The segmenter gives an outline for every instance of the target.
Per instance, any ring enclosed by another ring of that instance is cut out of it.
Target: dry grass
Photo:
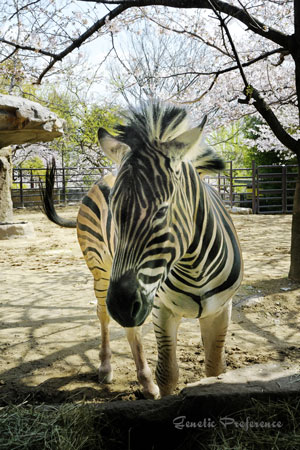
[[[213,433],[199,433],[197,438],[187,440],[179,446],[176,450],[196,449],[215,450],[256,450],[260,449],[285,450],[295,450],[300,448],[300,396],[291,399],[275,401],[259,401],[252,399],[250,406],[233,414],[227,414],[226,417],[234,420],[235,425],[231,424],[225,428],[221,423],[221,419],[218,418],[219,425],[215,428]],[[266,424],[279,424],[280,422],[281,426],[274,426],[267,429]],[[250,426],[255,424],[261,426]]]
[[[45,405],[35,406],[24,405],[3,407],[0,411],[0,449],[7,450],[42,450],[46,449],[65,450],[114,450],[126,449],[130,450],[143,449],[159,450],[163,448],[170,450],[193,450],[197,449],[222,450],[232,449],[239,450],[257,449],[292,450],[300,448],[300,395],[289,399],[274,401],[262,401],[252,400],[249,407],[226,416],[235,420],[236,424],[244,424],[244,426],[231,425],[225,428],[221,423],[220,418],[215,418],[216,426],[212,428],[191,429],[180,432],[173,433],[170,424],[166,424],[166,433],[169,444],[164,443],[157,438],[158,434],[148,428],[141,432],[142,441],[130,442],[130,428],[116,417],[113,423],[108,423],[105,417],[92,405],[81,405],[67,404],[59,406],[49,406]],[[281,422],[282,426],[273,428],[253,427],[245,428],[246,420],[258,422]],[[160,428],[164,429],[164,424],[160,423]]]
[[[32,450],[53,449],[62,450],[96,448],[101,449],[101,441],[97,439],[93,427],[93,417],[88,408],[84,407],[77,407],[73,405],[64,405],[58,408],[49,406],[36,407],[20,405],[3,408],[0,414],[0,448],[10,450],[22,450],[28,449]]]

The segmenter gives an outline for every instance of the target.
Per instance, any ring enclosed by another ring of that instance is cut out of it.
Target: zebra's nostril
[[[137,316],[140,311],[141,307],[141,302],[136,300],[133,304],[132,307],[131,313],[131,317],[134,318]]]

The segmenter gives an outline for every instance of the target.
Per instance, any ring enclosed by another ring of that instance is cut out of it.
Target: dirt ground
[[[76,230],[59,228],[47,220],[40,211],[16,210],[15,221],[30,221],[34,225],[36,237],[0,241],[0,404],[16,403],[24,401],[49,402],[55,403],[67,400],[85,400],[96,402],[139,398],[140,394],[133,361],[123,329],[113,321],[111,327],[111,341],[113,354],[114,380],[111,385],[101,385],[97,383],[98,355],[100,332],[96,311],[92,277],[86,266],[76,239]],[[233,317],[227,340],[227,365],[232,369],[260,363],[272,362],[299,363],[300,370],[300,286],[291,283],[288,279],[291,216],[234,215],[233,217],[241,242],[245,266],[245,274],[242,287],[234,299]],[[180,379],[178,391],[188,383],[197,381],[204,376],[204,356],[197,320],[183,320],[178,335],[178,360],[180,368]],[[143,327],[144,343],[150,366],[154,372],[156,357],[156,345],[150,319]],[[60,209],[60,214],[75,218],[77,208]]]

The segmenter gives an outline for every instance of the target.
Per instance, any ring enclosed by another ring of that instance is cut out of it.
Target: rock
[[[17,238],[35,236],[34,228],[31,222],[20,222],[18,223],[0,223],[0,240]]]
[[[266,394],[273,394],[285,392],[288,393],[300,393],[300,387],[299,365],[293,366],[283,364],[271,363],[266,364],[259,364],[239,369],[229,371],[217,377],[202,378],[199,382],[189,384],[187,388],[183,389],[182,394],[188,397],[202,397],[207,395],[214,396],[221,396],[232,395],[243,396],[254,395],[255,393]]]
[[[12,172],[11,153],[12,151],[10,147],[7,147],[0,149],[0,222],[11,222],[13,217],[13,205],[11,197],[11,189],[10,191],[12,180]]]
[[[57,117],[55,113],[35,102],[19,97],[0,94],[0,148],[6,146],[26,143],[47,142],[63,135],[65,121]]]
[[[252,214],[252,209],[250,208],[240,207],[232,206],[234,207],[229,207],[229,209],[230,213],[235,214],[243,214],[247,215]]]
[[[28,236],[34,233],[32,224],[17,224],[13,223],[13,205],[11,197],[12,172],[11,149],[6,146],[28,143],[47,142],[63,135],[65,122],[64,120],[60,119],[51,111],[37,103],[20,97],[0,94],[0,224],[0,239],[10,239],[14,237]]]
[[[252,295],[254,296],[249,296],[233,302],[234,307],[239,308],[246,306],[251,306],[255,304],[262,303],[264,300],[264,296],[256,295]]]
[[[288,395],[300,394],[300,386],[299,365],[288,365],[272,363],[268,364],[258,364],[243,368],[229,371],[217,377],[202,378],[199,382],[190,384],[177,395],[171,395],[159,400],[141,400],[137,402],[128,402],[120,401],[104,403],[96,406],[97,410],[114,420],[118,419],[122,423],[143,423],[150,427],[160,423],[165,425],[171,422],[177,416],[192,414],[196,412],[200,417],[203,413],[205,418],[210,414],[216,415],[221,411],[227,410],[231,412],[236,411],[241,407],[245,407],[246,403],[253,398],[261,399],[268,398],[275,398]]]

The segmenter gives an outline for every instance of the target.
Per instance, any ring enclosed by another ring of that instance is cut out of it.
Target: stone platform
[[[17,238],[21,238],[25,237],[34,236],[35,234],[34,228],[32,223],[30,222],[17,222],[13,223],[0,223],[0,240],[12,239]]]

